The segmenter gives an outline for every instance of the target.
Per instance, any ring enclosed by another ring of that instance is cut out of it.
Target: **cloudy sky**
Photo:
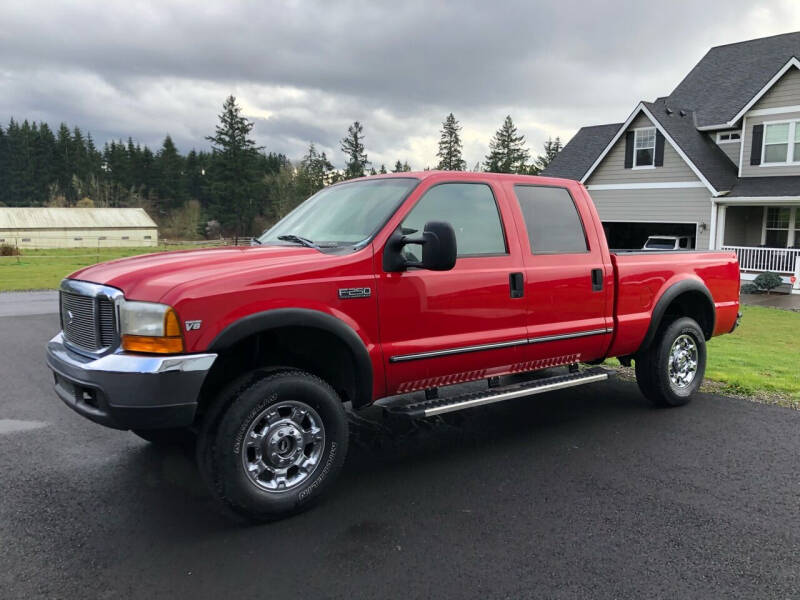
[[[127,136],[156,148],[168,132],[183,151],[206,147],[224,97],[234,93],[255,125],[254,136],[267,149],[298,158],[312,140],[340,166],[344,160],[337,143],[353,120],[364,123],[368,156],[376,167],[402,159],[416,168],[434,165],[438,130],[448,111],[462,122],[465,156],[470,167],[486,154],[488,141],[506,114],[510,113],[536,152],[550,135],[568,139],[581,125],[623,121],[638,100],[667,95],[711,46],[800,30],[799,0],[550,1],[368,1],[201,2],[195,1],[124,2],[3,0],[0,4],[0,123],[11,117],[77,125],[92,132],[98,142]]]

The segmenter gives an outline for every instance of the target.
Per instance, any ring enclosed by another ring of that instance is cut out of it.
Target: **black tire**
[[[223,391],[207,413],[200,430],[197,446],[198,466],[213,495],[225,506],[236,513],[254,521],[270,521],[288,516],[309,508],[330,489],[343,465],[348,445],[348,420],[341,400],[331,386],[316,376],[297,370],[271,372],[254,371]],[[260,460],[253,455],[253,447],[247,447],[248,433],[254,428],[263,431],[263,441],[259,443],[259,453],[270,454],[274,448],[267,443],[272,439],[284,435],[281,428],[297,435],[286,435],[287,440],[303,439],[314,430],[322,428],[322,438],[306,445],[304,441],[293,442],[285,458],[303,462],[315,460],[313,467],[299,467],[294,473],[295,483],[287,477],[273,477],[271,468],[263,472],[265,479],[254,480],[244,465],[268,464],[267,456]],[[292,407],[307,415],[291,422]],[[267,486],[280,486],[283,480],[285,488],[267,489]]]
[[[147,441],[156,446],[162,447],[175,446],[185,446],[193,444],[196,439],[195,433],[187,428],[167,428],[165,429],[137,429],[131,430],[135,435]]]
[[[695,320],[687,317],[682,317],[661,326],[655,338],[649,347],[635,357],[635,368],[637,383],[641,391],[654,405],[662,407],[672,407],[685,405],[690,401],[692,396],[699,388],[703,380],[706,364],[706,347],[704,334]],[[697,364],[690,381],[681,378],[679,374],[675,375],[677,381],[671,377],[671,354],[673,346],[680,337],[687,347],[685,358]]]

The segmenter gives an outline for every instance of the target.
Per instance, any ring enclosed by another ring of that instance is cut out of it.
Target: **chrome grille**
[[[60,294],[61,304],[61,320],[62,328],[66,341],[78,348],[94,352],[98,352],[116,345],[118,339],[116,317],[116,311],[114,301],[108,298],[83,295],[62,290]]]
[[[98,301],[100,338],[100,345],[104,348],[109,347],[114,344],[117,338],[116,323],[116,316],[115,305],[111,300],[101,297]]]

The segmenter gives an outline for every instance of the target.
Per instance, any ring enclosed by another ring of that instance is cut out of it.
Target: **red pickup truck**
[[[735,254],[727,252],[610,252],[590,195],[580,183],[563,179],[479,173],[425,172],[371,177],[326,187],[262,235],[255,246],[181,251],[122,259],[81,269],[61,282],[61,332],[47,344],[57,395],[76,412],[104,426],[130,430],[153,443],[195,434],[200,471],[215,496],[234,511],[261,521],[303,510],[330,488],[344,461],[348,445],[347,402],[355,412],[380,400],[417,391],[405,402],[389,401],[393,414],[419,418],[606,379],[608,373],[594,366],[610,356],[634,364],[641,392],[660,407],[685,404],[702,383],[708,338],[733,331],[738,322],[739,272]],[[485,391],[449,395],[439,388],[474,380],[487,380]],[[543,371],[525,381],[506,375]]]

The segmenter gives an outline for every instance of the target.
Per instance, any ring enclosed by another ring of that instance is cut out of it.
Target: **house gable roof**
[[[635,117],[643,112],[650,118],[676,151],[715,197],[737,190],[765,190],[766,184],[750,187],[739,181],[737,167],[721,148],[714,143],[704,131],[731,128],[791,69],[800,68],[800,31],[712,48],[675,89],[670,96],[658,98],[655,102],[640,102],[624,124],[583,127],[542,174],[577,179],[585,182],[628,128]]]
[[[667,99],[667,105],[675,109],[693,110],[697,128],[710,129],[731,126],[792,66],[800,66],[800,31],[721,46],[710,49],[707,53],[677,86]]]
[[[576,134],[556,156],[541,174],[546,176],[559,177],[576,180],[581,180],[584,175],[617,132],[622,125],[621,123],[582,127]]]
[[[695,128],[691,114],[668,113],[664,100],[660,99],[656,103],[640,102],[625,122],[619,128],[592,164],[582,176],[580,181],[585,182],[603,160],[614,145],[628,129],[633,121],[640,113],[644,113],[653,123],[680,156],[709,190],[716,196],[728,191],[736,179],[736,167],[725,154],[710,139]]]

